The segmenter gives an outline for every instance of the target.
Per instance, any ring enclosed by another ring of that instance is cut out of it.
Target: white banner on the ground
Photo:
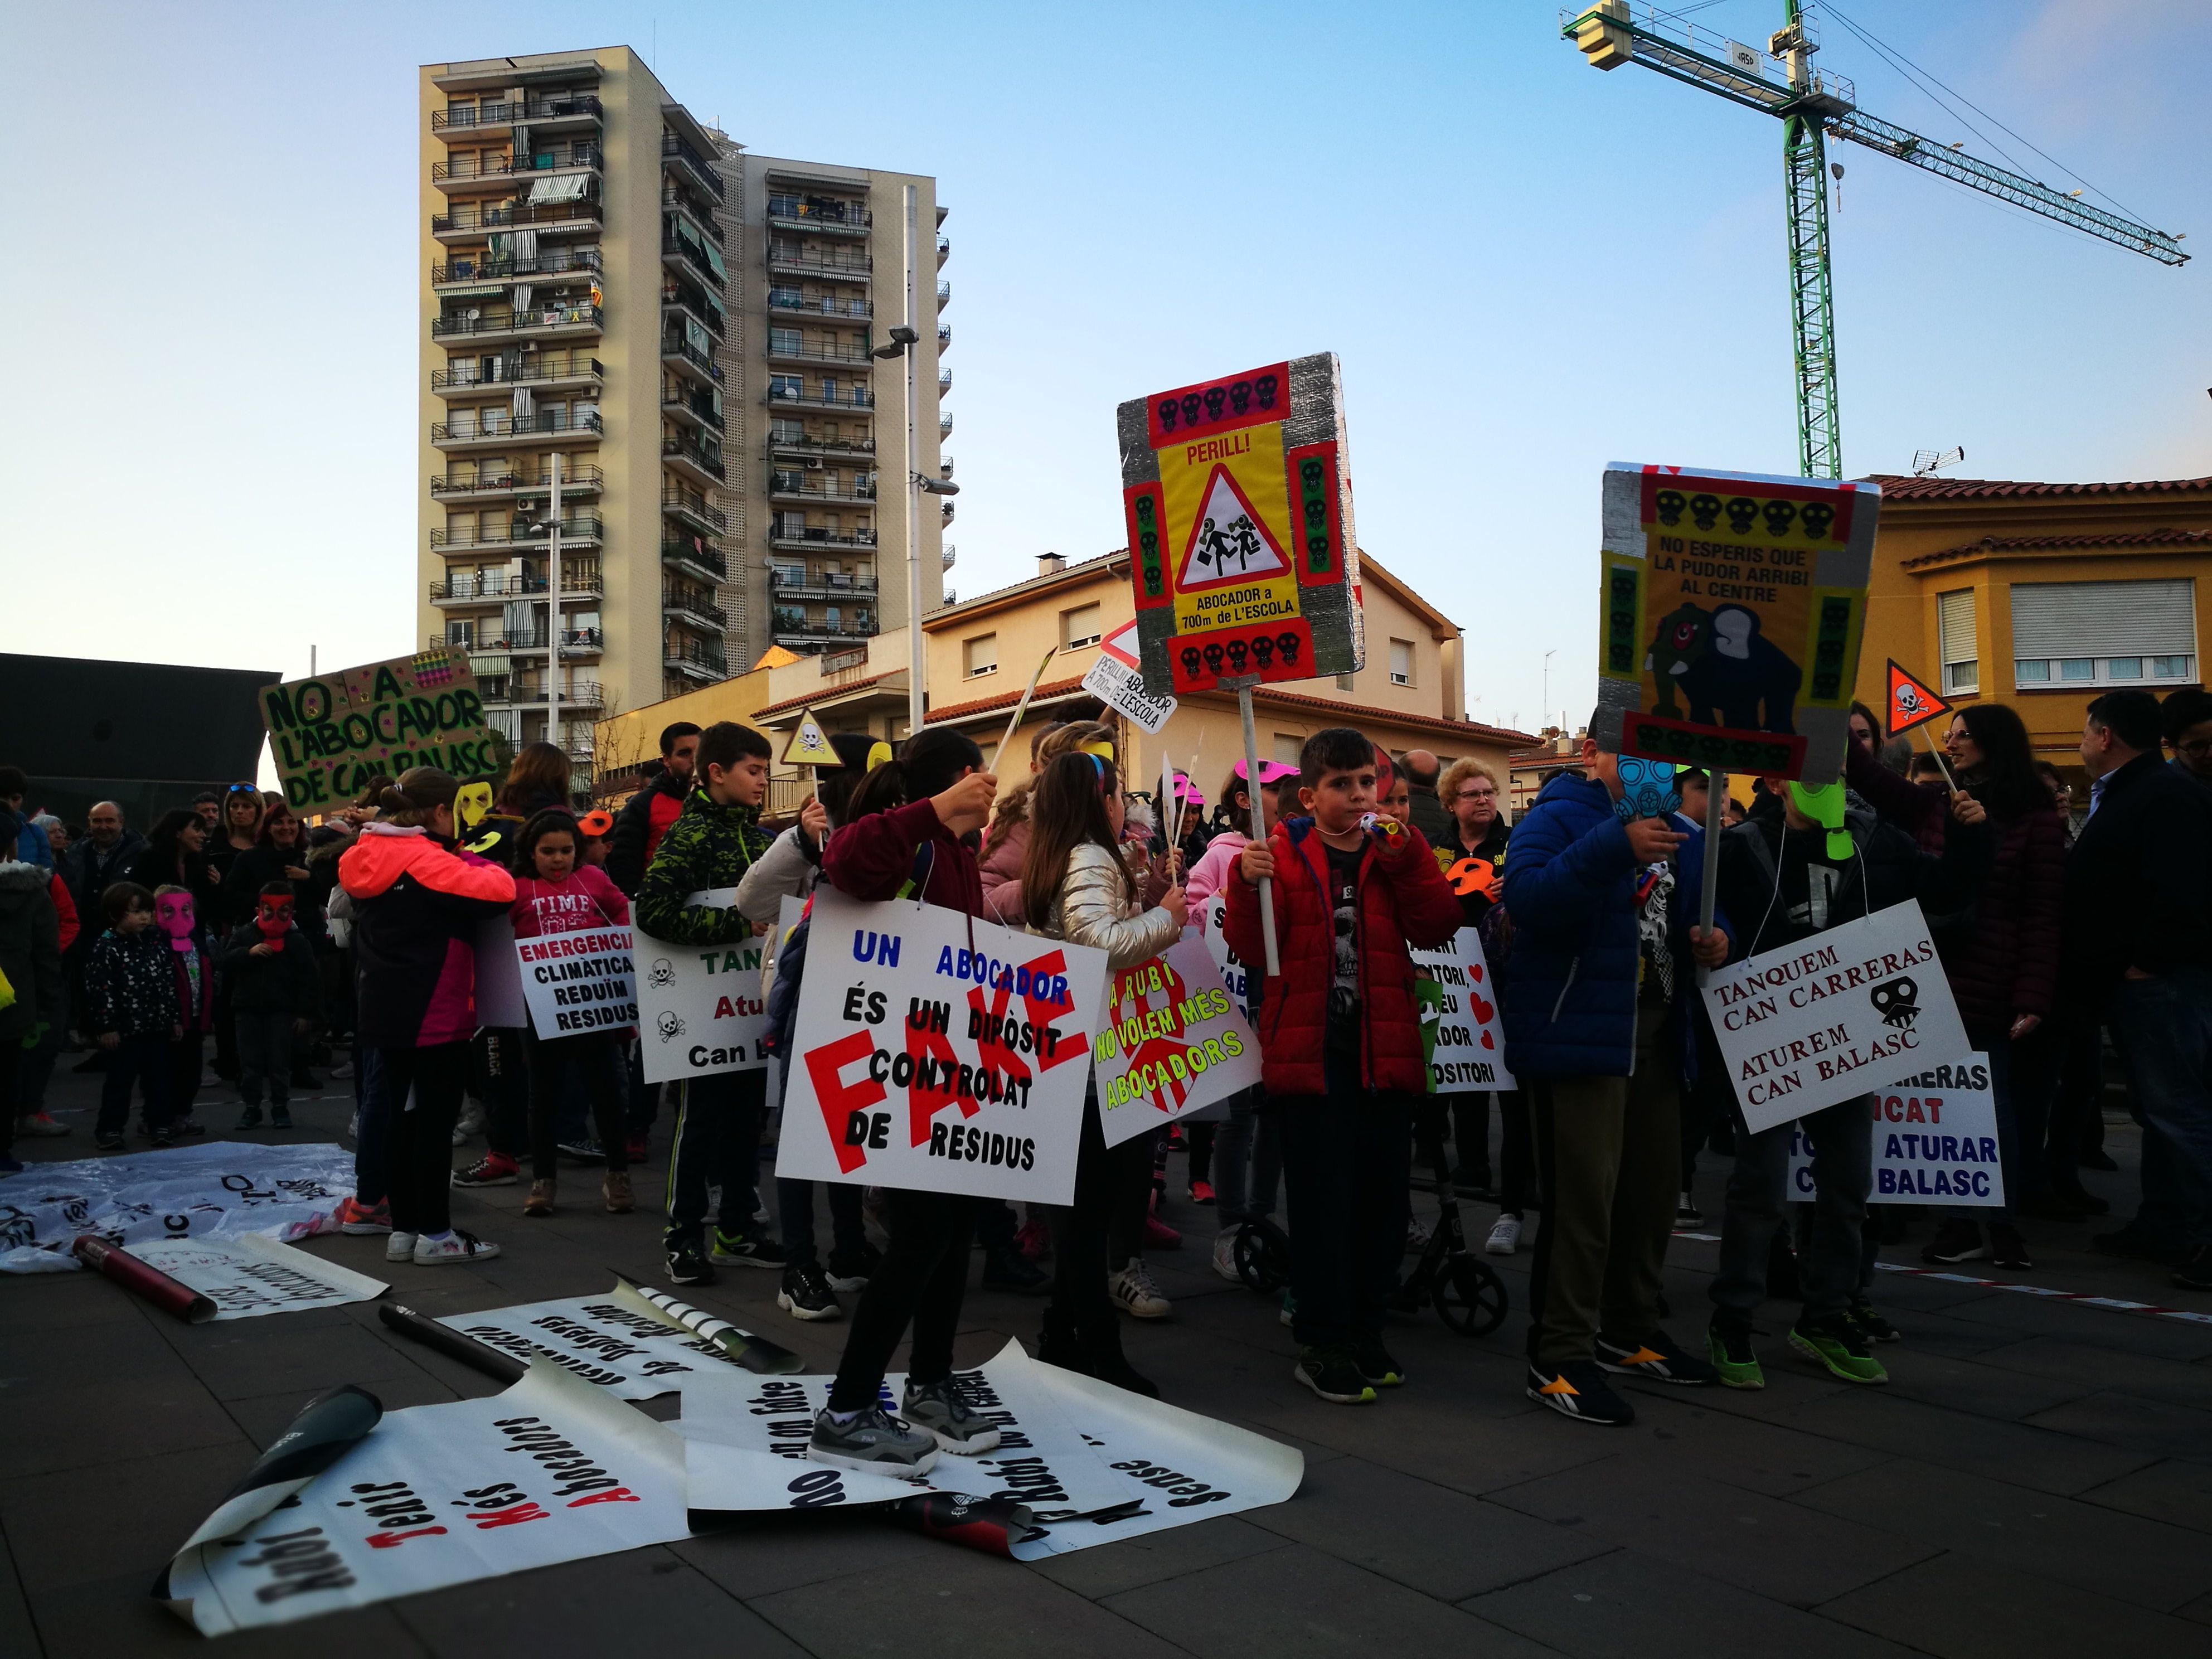
[[[760,975],[764,939],[749,934],[726,945],[684,945],[655,939],[640,929],[635,931],[635,979],[644,1079],[649,1083],[766,1067],[771,1061],[761,1045],[769,1028]],[[689,895],[686,904],[734,910],[736,889],[724,888]]]
[[[639,1013],[633,981],[633,930],[627,926],[547,934],[516,940],[514,946],[526,1005],[533,1027],[540,1040],[551,1040],[596,1031],[619,1031],[637,1024]]]
[[[1909,901],[1710,974],[1702,993],[1747,1127],[1757,1132],[1941,1065],[1964,1065],[1972,1053],[1918,902]]]
[[[1094,1075],[1105,1144],[1109,1146],[1194,1114],[1261,1081],[1259,1045],[1240,1005],[1231,998],[1204,939],[1192,928],[1165,952],[1110,976],[1106,1021],[1092,1042]]]
[[[528,1364],[548,1363],[621,1400],[642,1401],[679,1390],[704,1374],[728,1372],[743,1380],[752,1376],[714,1343],[672,1326],[619,1286],[605,1294],[536,1303],[479,1312],[443,1316],[441,1323]]]
[[[863,904],[823,884],[816,890],[786,1092],[776,1175],[1062,1205],[1071,1201],[1091,1042],[1103,1016],[1106,953],[1024,934],[942,908],[908,901]]]
[[[1870,1111],[1873,1153],[1871,1202],[1886,1204],[2001,1207],[2006,1201],[2000,1163],[1996,1110],[1987,1055],[1976,1052],[1964,1064],[1942,1066],[1873,1094]],[[1788,1189],[1792,1200],[1810,1201],[1815,1195],[1810,1141],[1801,1124],[1791,1133]]]
[[[237,1237],[150,1240],[126,1246],[127,1253],[208,1297],[216,1307],[215,1321],[240,1319],[374,1299],[387,1290],[387,1284],[259,1234],[247,1233]]]
[[[1417,969],[1425,969],[1437,982],[1442,993],[1430,1064],[1432,1093],[1445,1093],[1511,1090],[1518,1085],[1502,1061],[1505,1037],[1498,1017],[1496,985],[1490,974],[1477,929],[1472,926],[1462,927],[1443,950],[1408,951]]]
[[[31,1164],[17,1175],[0,1177],[0,1272],[76,1271],[81,1265],[69,1252],[77,1235],[90,1233],[125,1248],[158,1239],[265,1234],[286,1241],[333,1229],[333,1211],[354,1189],[354,1154],[334,1144],[263,1145],[213,1140],[166,1150],[65,1163]]]

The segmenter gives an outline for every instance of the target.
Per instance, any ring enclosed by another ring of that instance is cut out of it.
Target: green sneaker
[[[1725,1387],[1743,1389],[1759,1389],[1765,1387],[1764,1371],[1753,1348],[1749,1329],[1725,1328],[1717,1324],[1709,1329],[1709,1358],[1720,1382]]]
[[[1874,1358],[1863,1335],[1844,1316],[1809,1324],[1801,1319],[1789,1332],[1788,1341],[1794,1350],[1820,1364],[1839,1379],[1860,1384],[1880,1384],[1889,1380],[1885,1368]]]

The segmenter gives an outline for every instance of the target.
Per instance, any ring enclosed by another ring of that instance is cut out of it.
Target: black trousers
[[[828,1402],[833,1411],[858,1411],[874,1402],[893,1352],[910,1322],[914,1332],[908,1374],[924,1383],[942,1381],[951,1373],[954,1340],[965,1291],[975,1200],[962,1195],[887,1189],[884,1194],[889,1247],[861,1295]]]
[[[679,1107],[672,1146],[664,1238],[668,1248],[702,1238],[710,1187],[720,1187],[721,1195],[715,1225],[733,1237],[753,1230],[751,1195],[758,1176],[759,1151],[766,1108],[765,1068],[688,1079],[678,1085]]]
[[[394,1231],[420,1234],[444,1233],[451,1225],[452,1133],[459,1116],[469,1071],[470,1045],[465,1041],[422,1047],[386,1048],[380,1050],[374,1084],[384,1105],[380,1127],[386,1143],[389,1200]]]
[[[1269,1101],[1283,1124],[1284,1173],[1291,1233],[1295,1339],[1302,1346],[1328,1346],[1381,1334],[1388,1303],[1395,1285],[1406,1237],[1412,1142],[1409,1097],[1398,1092],[1360,1090],[1329,1066],[1330,1092],[1321,1096],[1276,1096]]]
[[[1108,1170],[1109,1191],[1103,1200],[1107,1218],[1108,1267],[1116,1272],[1140,1255],[1146,1220],[1150,1212],[1157,1144],[1164,1137],[1164,1130],[1135,1135],[1113,1150]]]
[[[533,1030],[525,1033],[523,1049],[528,1073],[530,1146],[533,1178],[550,1181],[557,1176],[556,1140],[557,1108],[566,1080],[573,1074],[580,1078],[588,1097],[609,1172],[627,1171],[625,1119],[627,1090],[622,1034],[611,1031],[588,1032],[550,1040],[541,1039]]]
[[[1149,1193],[1152,1136],[1138,1134],[1109,1149],[1104,1144],[1095,1095],[1086,1098],[1072,1204],[1047,1211],[1055,1259],[1046,1324],[1072,1329],[1079,1340],[1096,1340],[1116,1328],[1117,1313],[1106,1288],[1109,1272],[1128,1259],[1111,1259],[1116,1210],[1126,1212],[1130,1193]]]

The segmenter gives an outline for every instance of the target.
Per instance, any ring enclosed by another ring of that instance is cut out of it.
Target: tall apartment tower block
[[[951,476],[939,444],[947,434],[943,216],[931,178],[754,156],[673,101],[634,52],[618,47],[427,65],[419,73],[425,160],[422,184],[421,635],[467,647],[495,721],[518,743],[551,738],[586,761],[592,721],[743,671],[771,646],[825,653],[907,621],[907,472]],[[915,187],[915,440],[908,452],[904,361],[872,356],[906,313],[906,191]],[[916,536],[926,611],[942,603],[951,501],[925,495]],[[556,461],[561,591],[550,591]],[[558,688],[560,732],[549,732],[549,680]]]

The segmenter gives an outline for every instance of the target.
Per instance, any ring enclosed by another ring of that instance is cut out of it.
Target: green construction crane
[[[1816,46],[1808,37],[1800,0],[1784,0],[1785,26],[1771,37],[1765,51],[1709,36],[1648,8],[1643,21],[1632,21],[1627,0],[1601,0],[1576,12],[1562,14],[1562,33],[1600,70],[1634,63],[1782,119],[1793,343],[1797,379],[1801,476],[1840,477],[1841,462],[1826,195],[1826,143],[1831,137],[1860,144],[2169,265],[2185,262],[2177,236],[2146,227],[2066,193],[1863,112],[1850,81],[1809,67]]]

